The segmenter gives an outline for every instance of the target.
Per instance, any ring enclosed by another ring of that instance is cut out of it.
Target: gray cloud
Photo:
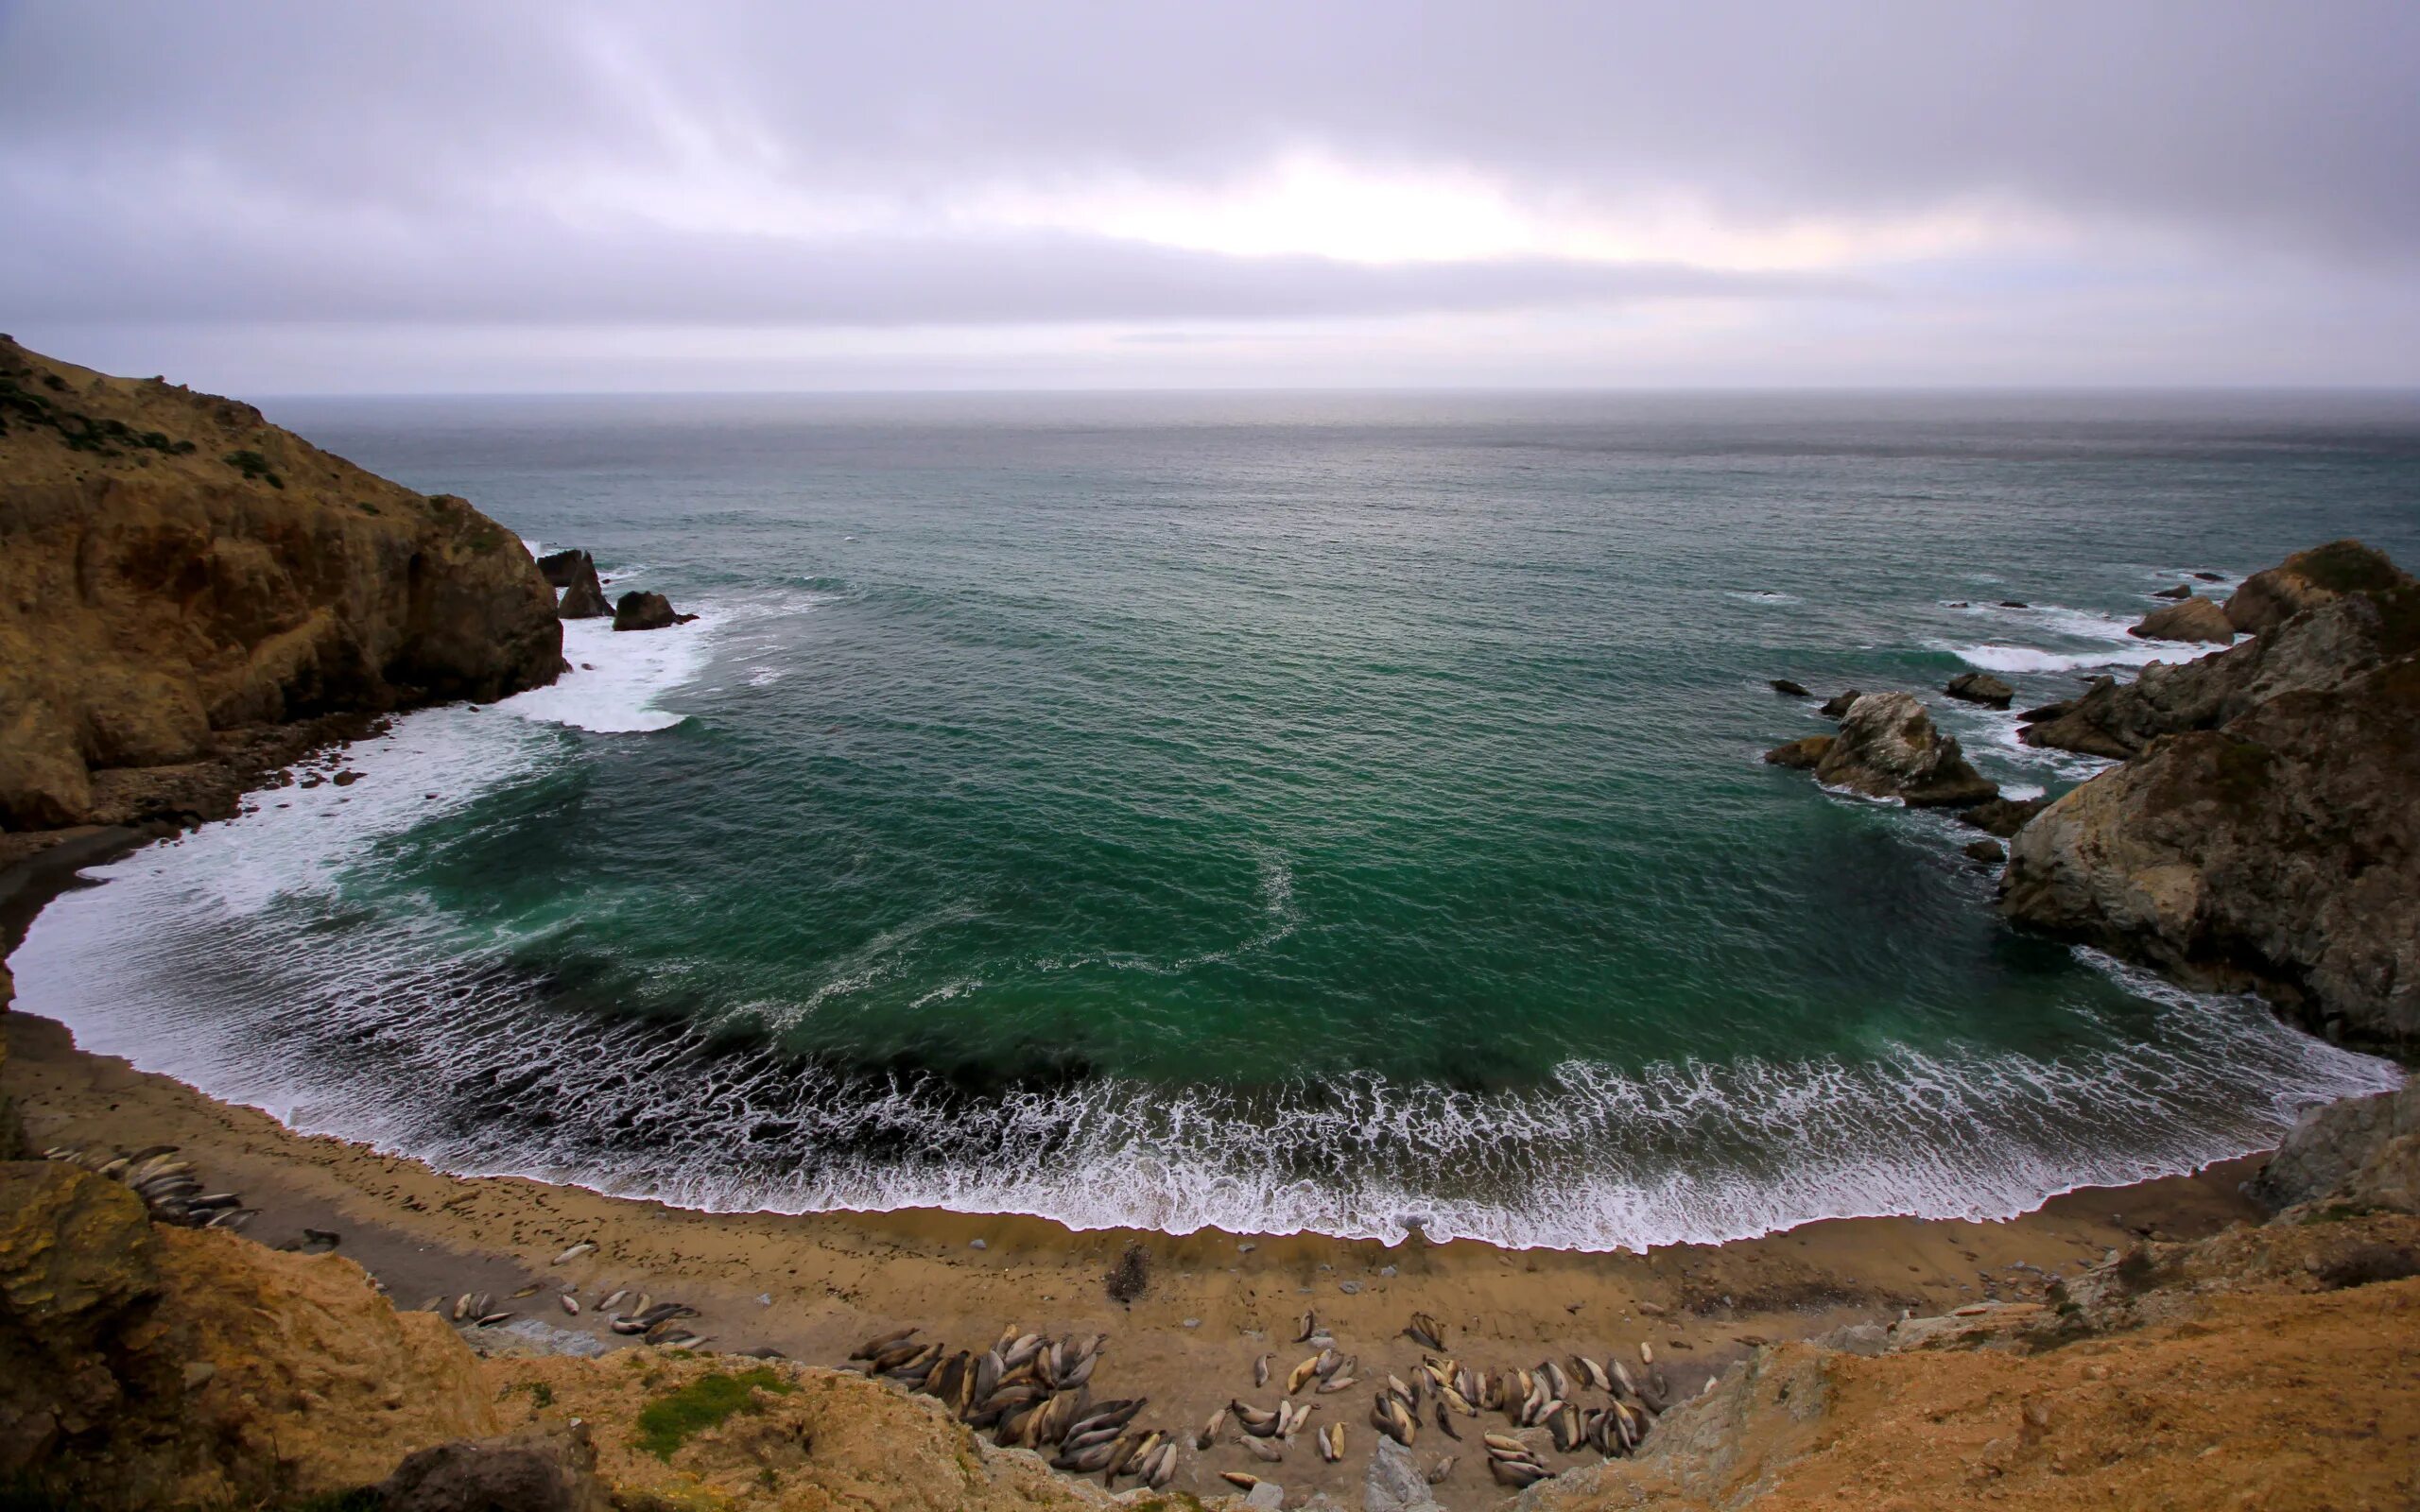
[[[1307,258],[1239,259],[1079,235],[929,234],[814,240],[683,232],[542,207],[553,192],[598,181],[706,182],[724,166],[796,190],[934,208],[1000,181],[1045,190],[1114,177],[1212,189],[1305,146],[1365,163],[1460,166],[1543,202],[1606,209],[1638,196],[1685,192],[1742,223],[1901,215],[1982,196],[2025,205],[2075,228],[2073,280],[2091,280],[2106,247],[2150,240],[2243,284],[2410,280],[2420,262],[2419,90],[2420,10],[2404,0],[2145,0],[2008,6],[1457,3],[892,5],[851,7],[436,3],[380,9],[289,3],[228,8],[131,3],[0,5],[0,310],[26,319],[893,324],[1366,317],[1701,296],[1862,299],[1890,279],[1881,268],[1829,282],[1534,259],[1376,268]]]

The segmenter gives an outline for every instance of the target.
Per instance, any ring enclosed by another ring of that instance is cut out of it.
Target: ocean
[[[2017,745],[2014,718],[1933,696],[1962,669],[2001,675],[2027,707],[2185,649],[2128,638],[2152,590],[2212,572],[2226,585],[2295,549],[2350,534],[2420,564],[2420,398],[2407,394],[957,395],[268,401],[269,418],[413,488],[462,493],[539,548],[589,547],[615,593],[659,589],[700,622],[649,635],[567,625],[569,677],[498,706],[417,712],[344,759],[360,782],[263,792],[245,816],[133,854],[48,907],[15,959],[22,1006],[65,1019],[84,1043],[285,1119],[472,1174],[515,1173],[711,1210],[946,1209],[1036,1213],[1074,1225],[1430,1236],[1594,1249],[1736,1238],[1829,1215],[2012,1215],[2062,1190],[2180,1171],[2269,1145],[2300,1105],[2394,1084],[2392,1068],[2281,1026],[2256,1001],[2198,994],[2005,925],[1953,819],[1828,794],[1761,751],[1828,725],[1766,682],[1920,691],[1980,768],[2016,795],[2066,789],[2100,764]]]

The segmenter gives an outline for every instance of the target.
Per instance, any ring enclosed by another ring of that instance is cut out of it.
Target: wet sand
[[[699,1308],[695,1328],[723,1351],[769,1348],[804,1362],[838,1366],[860,1338],[912,1324],[954,1348],[988,1345],[1009,1323],[1049,1332],[1106,1331],[1113,1340],[1092,1384],[1096,1397],[1150,1396],[1149,1420],[1190,1433],[1231,1396],[1273,1404],[1288,1368],[1310,1350],[1293,1345],[1306,1309],[1358,1360],[1363,1388],[1319,1397],[1310,1427],[1347,1422],[1346,1462],[1322,1466],[1305,1432],[1273,1467],[1230,1443],[1186,1459],[1178,1487],[1217,1490],[1216,1471],[1238,1469],[1283,1482],[1291,1500],[1322,1488],[1355,1505],[1372,1442],[1369,1386],[1412,1367],[1421,1350],[1399,1332],[1415,1310],[1443,1321],[1453,1353],[1474,1366],[1527,1366],[1581,1352],[1633,1360],[1651,1342],[1677,1391],[1687,1392],[1754,1344],[1993,1298],[2037,1299],[2048,1281],[2146,1233],[2188,1239],[2260,1216],[2235,1190],[2259,1158],[2223,1163],[2197,1175],[2074,1193],[2007,1223],[1888,1218],[1824,1221],[1758,1239],[1616,1254],[1505,1250],[1473,1241],[1389,1246],[1321,1237],[1071,1230],[1044,1219],[943,1213],[707,1214],[517,1178],[463,1179],[334,1138],[299,1136],[260,1112],[219,1103],[174,1080],[76,1049],[68,1030],[24,1002],[5,1019],[9,1053],[0,1089],[17,1101],[34,1143],[118,1150],[173,1143],[216,1190],[238,1191],[259,1213],[246,1232],[269,1246],[301,1244],[304,1228],[332,1231],[403,1308],[488,1290],[500,1307],[579,1337],[547,1336],[552,1347],[641,1347],[608,1331],[592,1304],[625,1286]],[[1448,1506],[1488,1505],[1500,1496],[1472,1452],[1441,1490]],[[1130,1306],[1111,1300],[1105,1278],[1130,1244],[1142,1248],[1150,1283]],[[1475,1451],[1481,1423],[1462,1420],[1459,1446],[1425,1423],[1417,1454]],[[468,1335],[483,1349],[529,1349],[507,1326]],[[1273,1352],[1271,1386],[1253,1389],[1252,1362]],[[559,1267],[552,1258],[582,1241],[598,1248]],[[568,1286],[586,1306],[574,1317],[555,1298]]]

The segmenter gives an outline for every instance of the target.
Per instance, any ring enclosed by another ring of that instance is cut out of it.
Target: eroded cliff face
[[[420,496],[268,423],[253,407],[162,382],[110,377],[35,354],[0,337],[0,828],[26,830],[149,816],[95,774],[143,769],[173,787],[177,769],[216,762],[240,731],[333,713],[386,711],[447,698],[493,699],[551,681],[562,664],[553,595],[520,540],[458,498]]]
[[[356,1264],[337,1257],[278,1253],[231,1234],[153,1227],[137,1197],[122,1186],[59,1161],[0,1162],[0,1479],[35,1484],[93,1507],[214,1506],[274,1503],[355,1487],[383,1478],[408,1451],[494,1431],[494,1411],[471,1353],[434,1314],[398,1314]]]
[[[2259,989],[2312,1027],[2347,1040],[2408,1055],[2420,1041],[2420,587],[2367,548],[2343,541],[2256,576],[2258,639],[2187,665],[2152,668],[2129,689],[2098,689],[2071,713],[2027,732],[2056,731],[2049,743],[2133,757],[2052,803],[2015,836],[2003,884],[2003,906],[2013,918],[2211,987]]]

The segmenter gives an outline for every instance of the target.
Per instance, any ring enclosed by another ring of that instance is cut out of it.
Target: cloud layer
[[[0,5],[0,312],[25,338],[192,348],[207,327],[233,372],[268,386],[313,338],[412,354],[411,384],[546,384],[552,361],[496,364],[541,326],[579,347],[616,331],[650,333],[614,387],[688,374],[738,331],[788,334],[801,381],[847,381],[842,346],[946,370],[950,330],[987,372],[1068,373],[1049,353],[1097,353],[1099,381],[1287,381],[1307,343],[1412,381],[1750,382],[1964,381],[2420,381],[2420,92],[2409,87],[2420,17],[2408,4],[2029,6],[1110,5],[659,8],[532,3],[508,6]],[[755,382],[782,383],[781,344],[753,340]],[[458,374],[429,341],[455,332]]]

